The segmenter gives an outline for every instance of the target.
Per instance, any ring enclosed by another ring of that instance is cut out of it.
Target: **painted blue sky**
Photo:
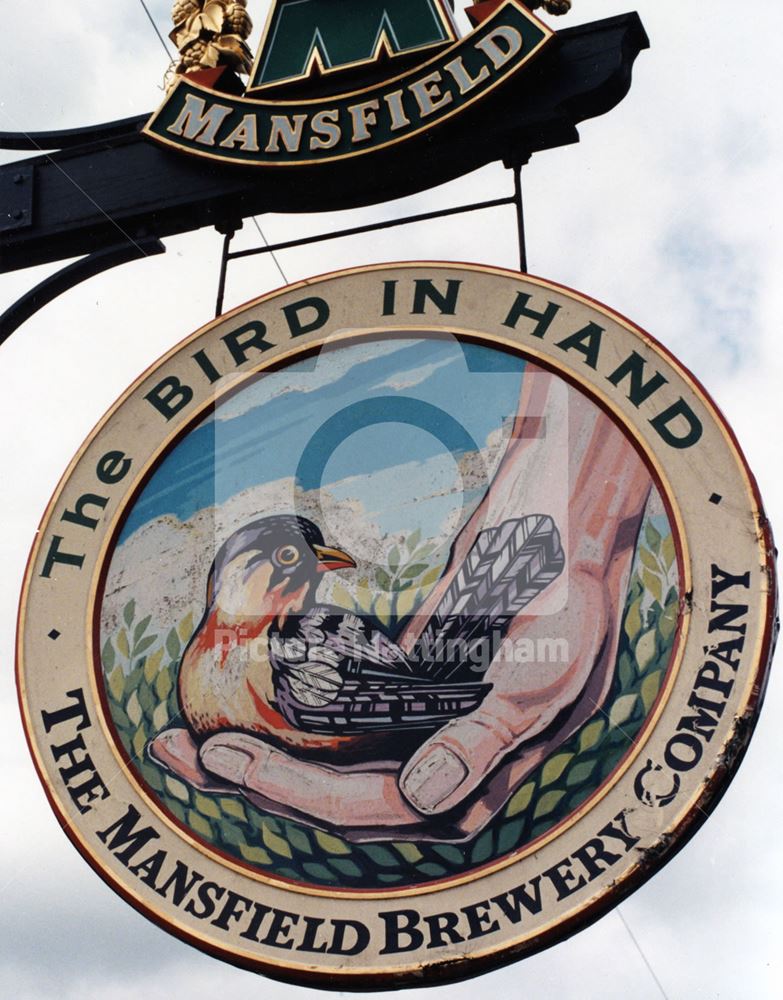
[[[514,355],[445,337],[383,340],[338,346],[281,371],[263,375],[229,399],[198,426],[167,456],[147,485],[125,524],[121,541],[150,520],[169,513],[184,521],[203,508],[221,504],[247,487],[293,477],[305,491],[324,486],[336,497],[359,497],[367,513],[386,531],[411,531],[417,526],[430,535],[456,507],[471,506],[483,490],[462,493],[455,463],[459,456],[483,448],[489,434],[516,410],[524,362]]]

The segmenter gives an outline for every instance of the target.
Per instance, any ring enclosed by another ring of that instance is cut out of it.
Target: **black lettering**
[[[41,574],[45,578],[50,578],[52,570],[56,564],[71,565],[80,569],[83,565],[84,561],[84,555],[78,555],[62,551],[60,545],[64,540],[61,536],[53,535]]]
[[[705,688],[709,690],[718,692],[724,699],[728,698],[734,686],[734,679],[723,680],[721,676],[720,669],[717,664],[708,662],[698,671],[696,682],[693,687],[696,689]]]
[[[101,510],[105,509],[108,502],[108,498],[89,493],[85,493],[76,502],[74,511],[67,510],[61,515],[61,520],[71,522],[83,527],[93,530],[99,525],[99,518],[90,516],[85,513],[85,508],[91,505],[97,507]]]
[[[105,830],[97,833],[98,838],[113,852],[121,863],[128,867],[132,856],[147,845],[152,840],[159,839],[160,835],[153,828],[148,826],[141,829],[135,829],[136,825],[140,818],[140,814],[134,806],[129,805],[125,814]]]
[[[623,857],[608,851],[601,837],[592,839],[578,849],[573,852],[573,857],[581,863],[587,873],[588,880],[592,881]]]
[[[330,315],[330,309],[328,303],[320,297],[309,297],[282,308],[292,337],[298,337],[322,328],[328,322]],[[308,321],[302,321],[301,313],[307,310],[312,310],[315,315]]]
[[[745,640],[744,635],[735,639],[724,641],[719,643],[714,646],[709,648],[708,652],[712,659],[717,660],[729,666],[732,670],[736,672],[740,666],[741,660],[740,656],[744,648]]]
[[[140,879],[152,888],[156,890],[156,882],[162,867],[168,856],[166,850],[160,849],[144,860],[129,867],[129,871]]]
[[[513,924],[518,924],[522,918],[521,906],[525,908],[531,915],[536,915],[541,912],[542,906],[541,883],[541,876],[536,876],[528,883],[524,883],[505,894],[492,897],[491,901],[499,907],[507,919]],[[528,884],[532,888],[532,893],[528,888]]]
[[[640,837],[634,837],[628,830],[626,813],[624,811],[616,815],[612,822],[608,824],[597,833],[601,837],[611,837],[620,840],[628,852],[639,842]]]
[[[163,899],[167,898],[169,888],[173,887],[172,901],[178,908],[198,882],[203,880],[203,875],[195,871],[191,872],[183,862],[177,860],[175,864],[175,870],[161,887],[155,890]]]
[[[184,910],[198,919],[210,919],[215,911],[217,903],[226,892],[225,888],[212,881],[207,881],[200,884],[197,891],[197,898],[201,905],[200,909],[194,900],[190,900]]]
[[[366,949],[370,942],[370,932],[366,925],[358,921],[345,919],[333,919],[332,924],[334,928],[334,933],[331,944],[328,950],[330,954],[337,954],[347,956],[357,955]],[[354,939],[352,943],[347,942],[347,931],[353,932]]]
[[[113,450],[102,456],[96,467],[96,473],[98,480],[107,485],[114,485],[120,482],[128,473],[133,463],[122,451]]]
[[[230,922],[238,920],[246,914],[250,910],[253,905],[252,901],[246,897],[234,892],[233,890],[229,890],[227,894],[225,902],[220,913],[211,923],[218,928],[229,931],[230,927]]]
[[[204,350],[199,350],[192,356],[202,371],[207,377],[210,383],[213,384],[218,381],[221,377],[220,373],[209,358]]]
[[[461,280],[448,279],[446,293],[438,290],[430,279],[416,279],[415,284],[412,314],[425,314],[428,301],[432,302],[442,315],[455,315],[458,297],[462,283]]]
[[[325,923],[325,919],[308,916],[304,916],[305,929],[303,938],[297,950],[312,953],[323,953],[327,951],[327,945],[326,941],[322,941],[319,946],[316,946],[318,932]]]
[[[427,948],[445,947],[449,944],[456,944],[464,942],[464,938],[456,929],[459,922],[459,914],[450,911],[447,911],[424,917],[429,929],[429,941]]]
[[[469,931],[467,939],[471,940],[492,933],[499,930],[499,923],[491,918],[489,914],[490,906],[490,901],[482,901],[462,908],[462,912],[467,918]]]
[[[713,601],[726,590],[734,586],[738,586],[746,590],[750,588],[750,571],[738,576],[726,572],[715,564],[711,565],[711,596]]]
[[[537,321],[534,330],[529,331],[530,335],[543,340],[559,310],[560,306],[550,301],[543,313],[527,308],[531,297],[529,294],[518,292],[516,299],[503,323],[504,326],[515,329],[521,317]]]
[[[668,381],[660,372],[656,371],[646,383],[644,379],[645,359],[634,350],[629,357],[611,374],[606,378],[617,388],[625,378],[631,378],[627,397],[637,409]]]
[[[282,910],[274,909],[270,927],[268,933],[261,943],[288,951],[293,948],[293,942],[289,936],[292,929],[299,921],[299,916]]]
[[[692,770],[699,762],[703,754],[703,747],[701,742],[695,734],[687,733],[677,733],[667,744],[664,757],[666,763],[672,770],[684,772]]]
[[[245,931],[240,934],[241,937],[255,942],[259,941],[258,934],[261,926],[265,918],[272,912],[270,907],[264,904],[254,903],[254,911],[249,925]]]
[[[171,419],[193,400],[193,390],[188,386],[184,384],[175,376],[168,376],[163,379],[144,396],[157,411],[163,415],[167,421]]]
[[[74,704],[52,712],[42,711],[41,716],[47,735],[55,726],[78,719],[76,727],[77,732],[90,727],[91,725],[84,698],[83,689],[80,688],[66,693],[66,697],[73,700]]]
[[[565,899],[588,883],[583,874],[577,877],[571,868],[571,859],[565,859],[542,874],[549,879],[558,894],[558,901]]]
[[[677,402],[649,421],[653,427],[665,443],[676,449],[685,449],[693,446],[702,438],[703,430],[701,423],[686,402],[681,397]],[[685,422],[686,426],[678,435],[669,426],[678,419]]]
[[[226,345],[236,366],[240,366],[247,361],[249,350],[254,349],[263,353],[275,346],[265,339],[266,329],[265,325],[259,321],[251,321],[221,338]]]
[[[395,315],[396,309],[396,289],[398,282],[395,280],[387,280],[382,283],[384,288],[383,295],[383,308],[382,315],[386,316]]]
[[[383,919],[385,926],[385,945],[379,954],[395,954],[417,950],[421,948],[424,940],[423,935],[417,928],[419,921],[419,915],[415,910],[384,911],[378,915]]]
[[[597,368],[604,329],[592,321],[581,330],[559,342],[555,345],[565,351],[575,350],[584,356],[586,364],[593,369]]]
[[[737,619],[747,616],[749,609],[747,605],[739,604],[735,605],[721,604],[711,601],[710,614],[714,616],[710,618],[708,629],[710,633],[718,630],[735,632],[745,636],[746,630],[746,623],[736,624]]]

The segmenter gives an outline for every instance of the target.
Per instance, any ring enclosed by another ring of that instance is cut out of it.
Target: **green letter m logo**
[[[275,0],[269,18],[248,89],[252,90],[308,77],[315,66],[323,73],[373,62],[384,48],[391,56],[444,45],[456,39],[456,32],[444,0]]]

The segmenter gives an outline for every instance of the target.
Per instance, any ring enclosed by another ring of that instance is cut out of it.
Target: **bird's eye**
[[[286,567],[291,566],[298,562],[300,557],[300,553],[296,546],[292,545],[284,545],[277,550],[275,554],[275,561],[279,564]]]

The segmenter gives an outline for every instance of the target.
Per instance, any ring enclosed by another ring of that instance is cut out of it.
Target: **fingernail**
[[[451,796],[467,776],[468,771],[464,763],[455,753],[445,746],[437,745],[403,778],[402,787],[405,794],[418,811],[427,814],[434,812],[441,803]]]
[[[213,744],[202,751],[201,762],[206,769],[226,780],[236,784],[242,783],[251,760],[250,756],[230,746],[218,745]]]

